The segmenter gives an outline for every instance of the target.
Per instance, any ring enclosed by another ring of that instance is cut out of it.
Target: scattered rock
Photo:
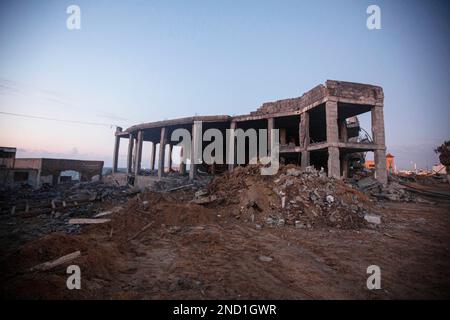
[[[364,218],[367,222],[374,224],[378,224],[377,225],[381,223],[381,217],[377,215],[371,214],[366,214],[365,213]]]
[[[334,202],[334,197],[331,195],[327,195],[326,197],[326,201],[330,204]]]
[[[270,262],[274,259],[271,257],[262,255],[258,257],[259,260],[263,262]]]

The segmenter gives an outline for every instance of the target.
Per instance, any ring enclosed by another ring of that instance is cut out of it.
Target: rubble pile
[[[28,188],[23,189],[19,192],[12,190],[3,192],[0,201],[0,215],[11,214],[17,214],[23,217],[39,216],[45,214],[53,214],[57,217],[63,214],[70,214],[74,212],[78,214],[94,213],[98,203],[110,201],[122,203],[126,202],[127,197],[138,192],[125,186],[118,186],[97,181],[95,182],[85,182],[73,184],[62,184],[54,187],[45,185],[39,189],[35,190]]]
[[[416,197],[414,195],[407,191],[407,188],[398,182],[393,180],[390,176],[390,181],[385,185],[380,183],[372,177],[367,177],[357,181],[356,185],[359,190],[369,195],[381,200],[400,201],[411,202],[416,200]]]
[[[309,229],[320,227],[332,227],[346,229],[363,227],[369,220],[373,221],[378,219],[366,219],[376,210],[375,205],[369,197],[351,186],[332,178],[328,178],[325,172],[309,167],[304,172],[294,165],[288,165],[280,168],[278,174],[273,176],[261,176],[258,166],[237,167],[234,171],[215,178],[209,186],[207,191],[197,199],[197,203],[201,203],[200,199],[208,199],[202,203],[211,206],[228,206],[227,211],[236,218],[255,223],[257,229],[266,226],[276,226],[281,227],[286,225]],[[235,208],[230,210],[230,206]]]
[[[355,186],[361,191],[377,199],[382,200],[409,202],[433,203],[437,198],[441,199],[450,200],[450,195],[439,187],[445,186],[443,187],[446,188],[446,184],[432,176],[419,176],[413,175],[409,176],[389,175],[388,183],[384,185],[380,183],[372,177],[366,177],[355,182]],[[424,188],[425,185],[429,188]]]

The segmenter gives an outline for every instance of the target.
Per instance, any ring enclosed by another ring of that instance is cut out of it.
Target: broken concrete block
[[[358,188],[361,190],[366,190],[371,189],[379,185],[379,182],[375,179],[371,177],[365,177],[367,178],[360,179],[357,183]]]
[[[381,217],[377,215],[371,214],[365,214],[364,217],[365,220],[370,223],[375,224],[380,224],[381,222]]]
[[[300,175],[302,174],[300,173],[302,173],[300,169],[291,168],[287,170],[286,174],[290,176],[294,176],[296,177]]]
[[[334,197],[331,195],[327,195],[326,197],[326,201],[330,204],[334,202]]]
[[[300,229],[301,229],[305,227],[303,223],[302,222],[297,220],[296,222],[295,220],[295,228]]]
[[[284,195],[281,199],[281,207],[284,208],[285,208],[286,198]]]
[[[110,219],[85,219],[81,218],[79,219],[73,218],[75,219],[70,219],[68,223],[71,224],[99,224],[106,223],[110,221]]]
[[[270,262],[274,259],[271,257],[262,255],[258,257],[259,260],[263,262]]]
[[[195,198],[198,198],[208,195],[208,191],[206,190],[200,189],[202,190],[199,190],[194,194]]]

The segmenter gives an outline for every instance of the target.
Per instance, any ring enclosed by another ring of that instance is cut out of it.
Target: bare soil
[[[180,190],[169,193],[143,193],[129,200],[120,211],[111,215],[111,222],[83,227],[76,233],[58,231],[21,243],[21,230],[29,232],[31,226],[39,228],[43,218],[33,217],[10,223],[4,218],[0,228],[1,246],[1,296],[5,298],[48,299],[435,299],[450,298],[450,203],[434,199],[432,204],[379,201],[373,203],[359,194],[360,200],[381,214],[382,224],[376,227],[357,224],[345,229],[324,223],[305,230],[290,225],[257,227],[257,223],[249,218],[248,208],[241,209],[251,195],[264,211],[255,214],[263,214],[266,207],[270,208],[269,197],[264,196],[264,187],[247,182],[246,195],[218,201],[205,205],[193,204],[194,190]],[[67,264],[45,272],[30,272],[30,268],[40,263],[57,258],[80,249],[82,256],[71,263],[81,266],[82,290],[70,290],[66,288]],[[367,268],[370,264],[381,267],[382,290],[367,290]],[[144,208],[143,201],[149,201],[149,205]]]

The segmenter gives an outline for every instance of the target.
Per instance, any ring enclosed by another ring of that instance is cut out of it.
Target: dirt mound
[[[208,192],[229,208],[222,210],[224,214],[228,213],[239,219],[254,222],[259,226],[265,225],[276,226],[292,225],[298,228],[333,227],[346,229],[351,228],[357,228],[365,225],[364,215],[374,211],[374,206],[368,196],[363,193],[340,181],[327,177],[324,172],[309,168],[304,172],[294,165],[282,166],[277,174],[272,176],[261,176],[259,166],[255,166],[237,167],[234,171],[215,178],[208,187]]]

